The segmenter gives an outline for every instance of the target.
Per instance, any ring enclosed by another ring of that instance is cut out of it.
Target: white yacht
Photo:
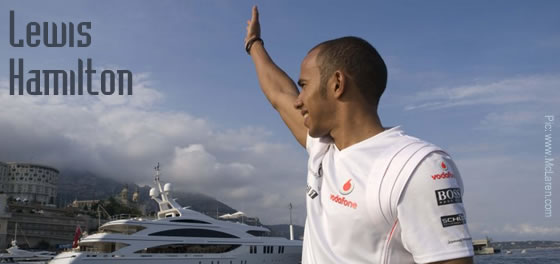
[[[285,238],[267,236],[270,231],[267,228],[214,219],[201,213],[180,206],[171,196],[171,184],[167,183],[162,187],[160,179],[159,164],[156,168],[155,187],[150,190],[150,195],[159,205],[159,211],[156,219],[135,218],[124,220],[115,220],[102,225],[98,233],[87,236],[79,241],[77,248],[57,255],[49,264],[111,263],[116,264],[156,264],[160,263],[171,264],[243,264],[270,263],[295,264],[301,262],[302,240],[289,240]]]

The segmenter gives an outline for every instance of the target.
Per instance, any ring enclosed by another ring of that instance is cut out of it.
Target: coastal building
[[[17,236],[17,244],[22,248],[32,248],[53,249],[58,245],[71,244],[75,233],[76,227],[80,226],[81,230],[86,231],[93,231],[97,229],[98,221],[95,217],[91,217],[87,215],[81,214],[81,210],[74,208],[54,208],[50,206],[44,206],[36,204],[28,204],[21,202],[7,202],[7,194],[0,194],[0,248],[7,248],[12,240]]]
[[[17,242],[20,246],[33,248],[40,247],[53,247],[57,244],[71,243],[77,225],[81,225],[83,229],[95,227],[95,219],[91,220],[86,216],[80,216],[75,210],[54,208],[57,192],[57,184],[60,173],[58,169],[40,164],[13,162],[0,162],[0,248],[6,248],[17,233]]]
[[[132,209],[136,209],[141,215],[145,215],[146,211],[146,205],[139,201],[140,194],[137,187],[135,191],[132,195],[132,199],[129,198],[128,184],[126,184],[120,192],[112,197],[120,206],[126,207]],[[93,210],[98,210],[92,208],[96,208],[98,204],[106,207],[110,200],[78,200],[76,199],[70,204],[66,206],[76,208],[83,209],[84,211]]]
[[[5,192],[4,187],[5,189],[5,185],[1,183],[3,183],[7,181],[7,176],[9,168],[8,169],[8,164],[0,161],[0,188],[0,192],[3,193]]]
[[[134,193],[133,192],[132,201],[134,203],[138,203],[139,201],[139,191],[137,186],[136,189]]]
[[[122,205],[129,206],[128,193],[128,185],[127,183],[121,191],[120,194],[117,198]]]
[[[72,202],[71,207],[83,209],[90,210],[101,201],[99,200],[78,200],[76,199]]]
[[[7,195],[2,193],[1,195],[0,193],[0,248],[3,249],[7,248],[9,244],[8,244],[10,241],[7,240],[8,228],[8,224],[10,217],[11,219],[11,214],[9,213],[7,201]],[[8,241],[8,242],[7,244],[6,241]]]
[[[49,205],[53,206],[56,199],[57,191],[57,184],[60,172],[56,168],[38,164],[9,162],[5,163],[1,162],[0,165],[0,191],[8,195],[9,198],[19,201],[37,203],[44,205]]]
[[[132,208],[137,210],[143,215],[147,214],[146,213],[146,205],[139,202],[139,192],[137,186],[135,191],[132,195],[132,199],[129,198],[129,191],[128,184],[125,184],[125,185],[119,194],[115,196],[114,197],[117,202],[126,207]]]

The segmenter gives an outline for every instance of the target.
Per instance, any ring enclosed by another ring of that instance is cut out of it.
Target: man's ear
[[[346,77],[342,71],[336,70],[338,71],[335,71],[331,79],[330,87],[333,92],[334,97],[338,99],[339,98],[344,94],[346,88]]]

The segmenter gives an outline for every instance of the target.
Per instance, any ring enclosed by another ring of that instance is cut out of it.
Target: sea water
[[[474,259],[476,264],[560,264],[560,248],[555,248],[551,249],[526,249],[526,253],[521,253],[521,249],[511,250],[512,254],[506,254],[504,249],[501,253],[490,255],[477,255]]]

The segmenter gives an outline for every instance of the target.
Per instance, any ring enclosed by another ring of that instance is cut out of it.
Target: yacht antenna
[[[291,202],[289,205],[290,215],[290,223],[289,227],[290,233],[290,240],[294,240],[294,236],[292,220],[292,211],[293,207]]]
[[[155,181],[159,181],[160,169],[160,165],[158,161],[156,168],[155,166],[154,168],[156,171]]]
[[[160,193],[163,193],[164,191],[161,185],[160,180],[160,164],[158,161],[157,166],[154,167],[154,168],[156,172],[155,179],[156,186],[159,190]],[[164,200],[166,200],[165,197]],[[163,196],[162,197],[163,199]]]

